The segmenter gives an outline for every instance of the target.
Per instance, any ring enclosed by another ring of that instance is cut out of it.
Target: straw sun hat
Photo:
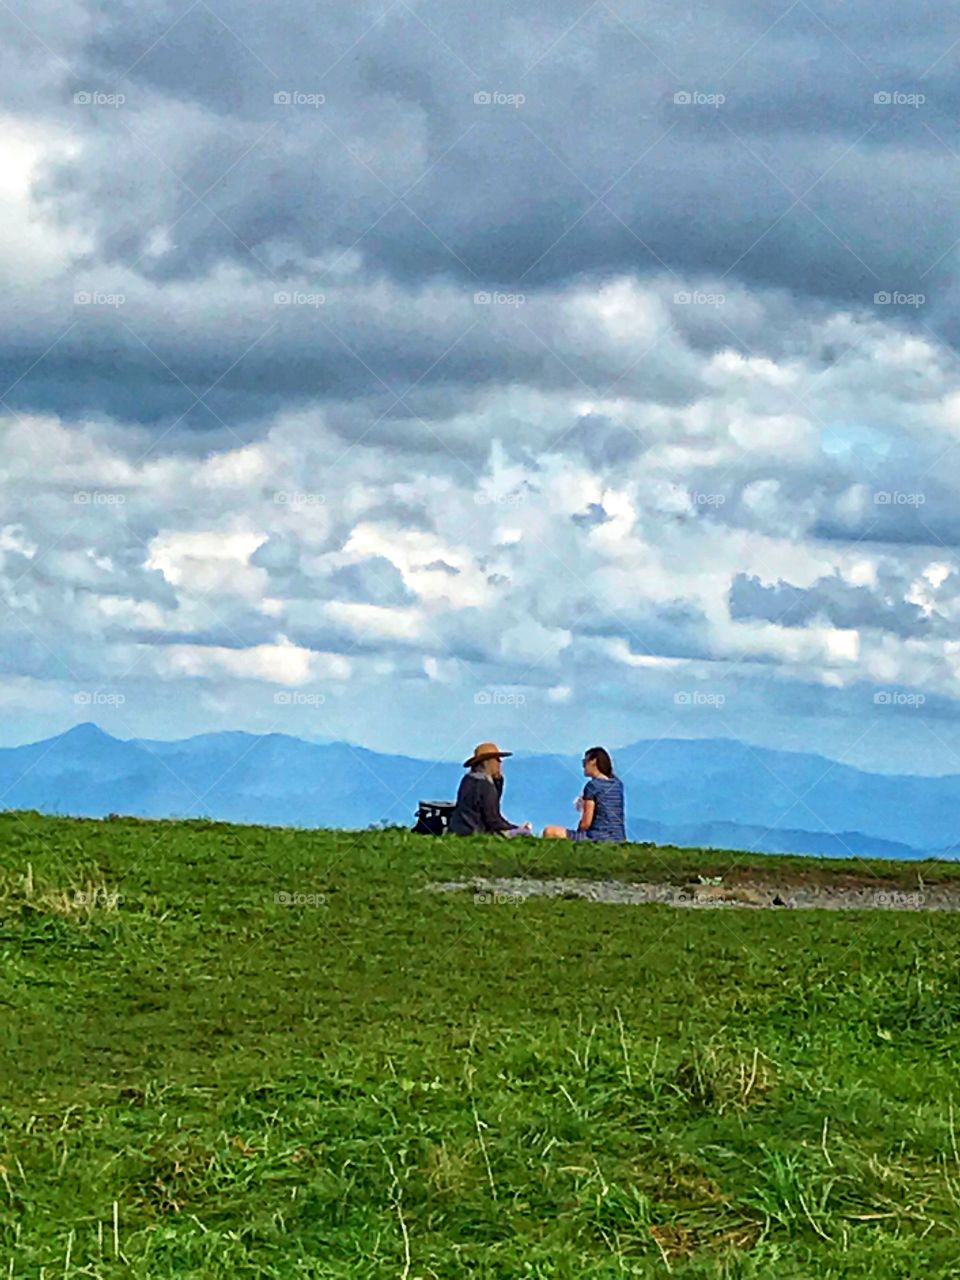
[[[511,756],[513,752],[501,751],[495,743],[488,742],[480,744],[476,747],[472,757],[465,761],[463,767],[470,768],[492,758],[502,759]]]

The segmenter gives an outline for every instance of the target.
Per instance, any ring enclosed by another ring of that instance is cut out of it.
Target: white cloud
[[[319,405],[277,412],[252,443],[224,440],[200,453],[189,439],[151,452],[142,427],[41,416],[1,417],[0,498],[8,515],[0,537],[0,595],[21,621],[0,618],[7,668],[22,680],[61,679],[58,661],[79,672],[153,672],[165,686],[198,681],[238,724],[252,719],[230,681],[297,686],[349,677],[353,704],[375,733],[418,715],[424,697],[467,698],[478,688],[527,689],[530,719],[553,706],[635,735],[636,707],[657,698],[655,715],[673,715],[671,684],[681,667],[726,689],[734,709],[738,691],[752,690],[774,710],[782,683],[843,692],[860,680],[908,683],[956,697],[959,669],[945,631],[908,633],[914,614],[937,626],[960,622],[957,559],[947,538],[933,544],[924,527],[952,517],[960,485],[948,467],[934,467],[922,507],[877,505],[874,494],[903,488],[896,449],[872,451],[867,469],[857,454],[872,437],[837,428],[837,447],[824,454],[820,422],[846,419],[854,402],[867,417],[890,418],[898,385],[871,387],[861,351],[833,366],[829,382],[797,376],[815,371],[815,334],[799,322],[783,378],[754,363],[699,354],[673,331],[661,356],[695,370],[696,400],[679,405],[634,387],[615,397],[511,385],[486,388],[471,408],[458,399],[432,422],[452,448],[408,451],[385,442],[348,444],[331,425],[336,409]],[[583,289],[562,299],[559,341],[594,319],[593,355],[608,342],[607,362],[626,361],[661,304],[648,285],[615,286],[592,308]],[[771,588],[815,591],[824,580],[841,582],[875,606],[867,618],[836,626],[824,615],[768,621],[731,617],[730,587],[738,573]],[[934,462],[952,439],[940,394],[920,406],[905,398],[904,416]],[[346,592],[336,575],[373,561],[372,579],[393,567],[398,583],[375,600]],[[795,386],[810,396],[810,416],[794,405]],[[433,292],[454,314],[459,304],[438,285]],[[626,308],[644,299],[635,330]],[[358,738],[357,716],[336,731]],[[876,520],[887,520],[888,540],[874,538]],[[381,302],[390,310],[392,285],[383,284]],[[468,466],[452,450],[470,445]],[[898,626],[883,627],[885,608]]]
[[[0,276],[9,290],[35,289],[60,277],[75,256],[92,248],[91,241],[76,230],[58,225],[53,219],[41,217],[34,198],[33,185],[39,170],[57,159],[77,153],[78,147],[64,130],[36,120],[30,121],[8,114],[0,114]]]
[[[345,678],[349,673],[349,663],[340,657],[317,654],[293,644],[282,635],[275,644],[266,644],[237,649],[191,645],[170,645],[159,652],[157,662],[160,672],[169,677],[185,677],[228,676],[293,686],[304,685],[321,674]]]
[[[249,566],[250,557],[266,539],[266,534],[252,532],[184,531],[159,534],[151,541],[145,563],[148,568],[159,570],[171,585],[202,593],[217,587],[222,594],[245,594],[253,598],[259,597],[266,583],[266,574]]]
[[[390,639],[403,640],[415,640],[424,633],[423,619],[419,610],[406,608],[392,608],[368,604],[339,601],[330,601],[323,608],[324,614],[332,619],[345,625],[348,630],[360,638],[376,640]]]

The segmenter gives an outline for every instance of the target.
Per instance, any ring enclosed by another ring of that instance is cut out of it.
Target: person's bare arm
[[[589,830],[592,824],[594,818],[596,803],[593,799],[585,798],[584,796],[581,811],[581,817],[578,825],[578,829],[584,831]]]

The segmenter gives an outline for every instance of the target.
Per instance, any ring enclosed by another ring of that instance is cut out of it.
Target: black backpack
[[[416,824],[412,829],[414,833],[428,835],[441,836],[447,833],[449,817],[455,807],[455,802],[437,802],[421,801],[418,807]]]

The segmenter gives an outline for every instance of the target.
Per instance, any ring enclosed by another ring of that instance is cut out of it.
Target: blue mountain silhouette
[[[382,822],[409,826],[419,799],[453,798],[462,770],[459,764],[378,753],[346,743],[312,743],[288,735],[217,731],[178,741],[120,740],[87,722],[46,740],[0,751],[0,807],[93,817],[116,813],[148,817],[208,817],[238,822],[296,826],[364,827]],[[951,856],[960,838],[960,776],[874,775],[813,754],[774,751],[727,739],[675,739],[631,744],[615,751],[616,767],[626,786],[630,837],[665,843],[850,856]],[[508,762],[504,809],[510,818],[535,823],[574,821],[572,802],[583,785],[578,756],[519,755]]]

